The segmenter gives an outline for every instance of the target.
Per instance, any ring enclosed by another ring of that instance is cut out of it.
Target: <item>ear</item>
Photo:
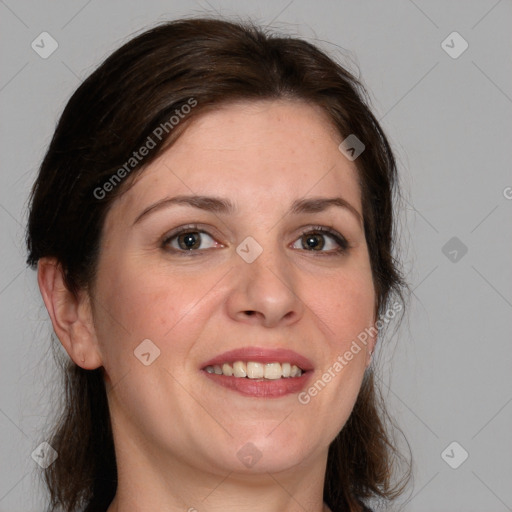
[[[373,324],[368,330],[368,337],[366,343],[366,369],[371,364],[372,358],[372,354],[374,353],[378,339],[378,335],[379,329],[377,326],[378,318],[376,318]]]
[[[372,355],[375,349],[377,341],[377,334],[373,335],[375,336],[369,336],[366,346],[366,368],[368,368],[372,361]]]
[[[66,284],[62,267],[55,258],[41,258],[38,263],[38,282],[41,293],[52,322],[54,331],[71,359],[79,366],[85,369],[95,369],[103,365],[99,351],[93,321],[89,295],[84,289],[74,293],[69,290]]]

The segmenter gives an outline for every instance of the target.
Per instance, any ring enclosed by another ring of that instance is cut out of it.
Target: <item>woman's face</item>
[[[355,165],[338,150],[340,140],[320,110],[302,102],[269,101],[233,104],[198,117],[171,148],[154,161],[114,203],[106,218],[92,301],[95,333],[104,368],[117,450],[140,454],[140,461],[218,472],[274,472],[325,460],[328,446],[344,425],[354,405],[368,360],[367,346],[353,347],[357,336],[375,323],[375,293],[362,221],[361,199]],[[300,376],[281,376],[294,371],[294,364],[306,371]],[[231,371],[256,377],[228,376]],[[228,375],[218,375],[219,367]]]

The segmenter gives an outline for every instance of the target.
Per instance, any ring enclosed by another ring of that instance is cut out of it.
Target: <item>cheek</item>
[[[358,336],[366,332],[373,323],[374,317],[374,289],[372,279],[368,272],[357,273],[350,271],[345,274],[341,273],[334,279],[326,280],[315,294],[309,294],[307,302],[315,316],[317,328],[323,331],[325,339],[322,364],[308,388],[298,396],[299,401],[318,421],[323,438],[331,440],[336,436],[348,419],[355,403],[358,395],[366,367],[366,345],[358,340]]]
[[[333,349],[341,350],[367,328],[373,324],[375,312],[375,292],[370,270],[363,270],[359,272],[350,271],[342,272],[330,279],[323,280],[322,285],[313,289],[317,291],[308,293],[307,304],[320,321],[319,324],[324,326],[323,330]]]
[[[114,272],[107,273],[104,268],[102,272],[106,279],[98,279],[98,306],[96,310],[96,325],[98,338],[103,347],[107,359],[117,366],[124,354],[132,356],[136,347],[145,339],[151,339],[163,352],[171,343],[174,354],[188,351],[191,340],[211,314],[215,303],[216,293],[215,284],[220,280],[216,272],[200,275],[189,275],[169,272],[169,267],[155,267],[137,264],[128,259],[124,261],[118,261]],[[125,359],[125,363],[134,364],[133,357]],[[178,338],[181,343],[173,343]]]

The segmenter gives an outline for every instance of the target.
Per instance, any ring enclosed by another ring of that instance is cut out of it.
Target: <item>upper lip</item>
[[[244,347],[225,352],[203,363],[202,368],[215,365],[221,365],[224,363],[233,363],[237,361],[250,361],[262,363],[275,363],[273,362],[283,363],[287,362],[300,368],[305,371],[312,370],[313,366],[309,359],[292,350],[282,348],[272,349],[260,347]]]

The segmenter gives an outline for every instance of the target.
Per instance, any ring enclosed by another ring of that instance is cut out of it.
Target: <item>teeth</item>
[[[282,370],[281,365],[280,363],[267,363],[269,364],[265,364],[264,373],[264,377],[267,379],[277,379],[281,378],[282,374]]]
[[[236,377],[242,378],[243,377],[247,377],[247,372],[246,365],[244,362],[238,361],[233,364],[233,375]],[[229,367],[229,364],[226,365]]]
[[[303,371],[302,369],[295,365],[293,365],[291,366],[290,377],[298,377],[302,375]]]
[[[233,365],[226,363],[221,365],[207,366],[204,370],[209,373],[213,373],[218,375],[233,376],[239,378],[261,379],[276,380],[280,378],[300,377],[304,371],[297,366],[286,362],[281,364],[277,362],[271,363],[265,363],[236,361]]]
[[[232,376],[233,374],[233,369],[228,363],[224,363],[222,366],[222,373],[227,376]]]
[[[247,376],[251,379],[263,378],[264,376],[264,368],[263,364],[255,362],[248,362],[247,365]]]

